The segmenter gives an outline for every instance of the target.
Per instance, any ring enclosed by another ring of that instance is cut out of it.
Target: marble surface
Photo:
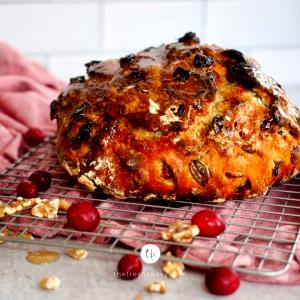
[[[284,286],[252,283],[248,282],[242,282],[240,289],[233,295],[225,297],[218,297],[211,295],[205,290],[204,283],[204,278],[201,273],[190,271],[186,271],[183,278],[177,280],[165,279],[168,289],[167,293],[163,295],[157,294],[149,294],[143,291],[143,286],[153,280],[162,279],[162,275],[160,271],[160,262],[153,265],[145,265],[143,271],[144,275],[133,281],[124,281],[117,278],[114,273],[119,256],[115,255],[90,252],[88,258],[82,261],[76,261],[65,255],[63,249],[54,249],[61,254],[60,259],[54,263],[46,265],[36,265],[28,263],[25,258],[28,250],[46,249],[39,246],[18,244],[8,242],[0,246],[0,265],[1,269],[0,286],[0,299],[3,300],[70,300],[78,299],[83,300],[103,299],[108,300],[134,300],[135,296],[140,293],[143,300],[152,299],[170,300],[183,299],[205,299],[209,300],[213,299],[244,300],[256,299],[263,300],[296,300],[300,299],[300,286]],[[41,290],[38,286],[39,279],[46,275],[57,275],[61,280],[61,286],[58,290],[52,291]]]

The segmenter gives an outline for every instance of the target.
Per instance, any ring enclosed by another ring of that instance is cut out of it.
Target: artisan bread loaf
[[[57,156],[62,167],[90,190],[94,190],[98,187],[106,193],[118,198],[140,198],[145,199],[160,198],[174,200],[178,198],[220,201],[233,198],[246,198],[264,194],[272,184],[283,182],[298,173],[300,164],[299,149],[299,110],[289,100],[286,94],[276,81],[262,73],[258,63],[236,50],[200,44],[199,39],[192,33],[187,33],[177,42],[149,48],[121,58],[87,63],[87,75],[71,79],[70,84],[51,105],[51,117],[57,119]]]

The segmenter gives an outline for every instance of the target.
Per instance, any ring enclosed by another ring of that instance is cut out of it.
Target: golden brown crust
[[[209,200],[239,197],[245,198],[263,194],[274,183],[286,180],[298,172],[300,164],[299,131],[300,119],[299,110],[289,102],[287,96],[280,86],[271,78],[262,74],[256,62],[247,58],[240,51],[199,44],[193,33],[188,33],[176,43],[146,49],[134,55],[102,62],[93,61],[87,64],[88,78],[80,77],[71,80],[70,85],[51,106],[51,116],[58,121],[57,142],[57,152],[60,163],[67,171],[90,189],[94,189],[98,186],[105,192],[119,198],[136,197],[147,199],[159,197],[169,199],[196,197]]]

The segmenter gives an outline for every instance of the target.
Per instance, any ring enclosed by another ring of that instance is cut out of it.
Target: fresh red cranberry
[[[199,235],[201,236],[208,237],[215,237],[222,233],[225,229],[225,224],[223,220],[214,212],[211,210],[206,209],[198,212],[194,214],[191,220],[192,225],[197,225],[200,231]]]
[[[206,273],[205,280],[205,284],[210,293],[217,295],[228,295],[233,293],[239,288],[240,284],[240,278],[238,274],[231,269],[227,267],[218,267],[216,268],[211,269]]]
[[[28,199],[32,198],[36,198],[38,195],[38,190],[37,186],[33,183],[28,181],[24,181],[20,183],[17,188],[17,195]]]
[[[28,145],[33,147],[36,146],[42,142],[44,142],[43,141],[45,137],[44,132],[37,128],[30,128],[24,135],[23,137],[25,141]]]
[[[121,279],[128,280],[132,280],[138,277],[140,274],[142,270],[142,264],[141,260],[139,256],[135,255],[127,254],[129,255],[125,255],[119,260],[117,269],[118,271],[118,275]]]
[[[185,249],[184,247],[175,245],[170,245],[167,250],[168,251],[170,251],[173,256],[178,257],[182,257],[184,253]]]
[[[35,183],[38,188],[39,191],[44,191],[48,189],[50,187],[52,178],[51,179],[51,174],[45,171],[39,170],[34,172],[30,175],[29,180],[34,183]]]
[[[95,206],[90,203],[86,202],[78,202],[76,203],[71,205],[67,212],[67,219],[68,223],[76,229],[82,231],[88,231],[90,232],[95,230],[98,225],[100,221],[100,216],[98,211]]]

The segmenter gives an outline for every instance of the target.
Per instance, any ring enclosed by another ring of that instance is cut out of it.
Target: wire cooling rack
[[[87,201],[93,201],[101,210],[101,223],[96,232],[88,233],[80,233],[66,226],[66,216],[64,212],[59,212],[59,218],[52,220],[34,217],[29,213],[21,213],[0,219],[0,235],[6,230],[17,232],[12,235],[0,237],[3,240],[47,246],[54,246],[64,248],[76,247],[94,251],[122,254],[139,252],[142,245],[151,243],[159,245],[163,251],[170,249],[178,255],[167,259],[181,262],[193,267],[206,268],[221,265],[227,265],[234,268],[239,272],[252,275],[277,276],[287,271],[293,261],[300,235],[300,177],[296,177],[284,184],[271,188],[267,196],[245,200],[234,200],[223,203],[192,203],[188,201],[164,202],[151,203],[131,200],[125,201],[109,198],[100,192],[90,193],[75,183],[73,179],[66,174],[58,164],[54,149],[55,136],[49,136],[43,143],[29,151],[4,171],[0,176],[0,198],[2,202],[8,203],[16,199],[16,188],[19,182],[24,181],[34,170],[43,169],[49,171],[53,179],[51,187],[45,193],[40,193],[40,197],[49,199],[58,198]],[[178,220],[189,220],[193,212],[203,208],[209,208],[215,210],[224,218],[226,225],[226,231],[217,238],[196,237],[193,243],[187,244],[160,240],[161,229]],[[33,233],[34,240],[25,238],[27,233]],[[162,254],[162,260],[168,257]]]

